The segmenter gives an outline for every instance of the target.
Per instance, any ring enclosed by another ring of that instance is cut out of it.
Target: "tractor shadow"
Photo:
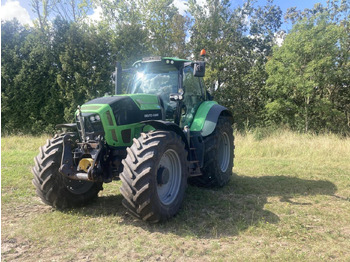
[[[174,220],[171,220],[165,225],[174,232],[184,236],[189,235],[207,238],[215,238],[223,236],[234,236],[254,225],[268,224],[275,224],[280,221],[279,216],[264,207],[268,202],[268,197],[275,197],[281,202],[288,202],[289,208],[293,210],[293,206],[310,206],[314,203],[311,198],[307,201],[303,196],[326,195],[333,196],[337,189],[335,185],[329,181],[317,180],[306,180],[294,177],[284,176],[271,176],[253,177],[233,174],[231,181],[228,185],[220,189],[205,189],[194,187],[189,187],[184,203],[183,209]],[[181,230],[177,230],[177,225],[182,223]]]
[[[135,219],[126,213],[126,209],[122,205],[122,198],[121,194],[110,196],[100,197],[95,201],[89,205],[83,208],[77,209],[73,212],[81,213],[88,216],[117,216],[120,224],[133,225],[139,227],[150,232],[170,233],[182,236],[192,236],[202,238],[217,238],[223,236],[232,236],[237,235],[242,231],[246,230],[251,226],[267,223],[274,224],[280,221],[279,217],[272,212],[265,209],[265,206],[268,202],[268,197],[277,197],[282,202],[288,202],[290,206],[313,205],[312,200],[305,202],[293,199],[299,196],[328,195],[333,196],[337,189],[335,185],[329,181],[319,180],[306,180],[298,178],[280,175],[281,176],[271,176],[253,177],[233,174],[231,181],[227,186],[217,189],[208,189],[189,186],[187,190],[183,205],[179,213],[172,219],[167,222],[158,224],[151,224]]]

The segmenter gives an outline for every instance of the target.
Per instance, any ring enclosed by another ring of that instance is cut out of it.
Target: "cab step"
[[[189,177],[195,177],[203,175],[202,174],[201,172],[199,173],[194,172],[190,172]]]

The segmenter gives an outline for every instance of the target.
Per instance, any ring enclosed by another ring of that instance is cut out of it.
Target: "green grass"
[[[193,187],[188,188],[183,206],[179,214],[167,223],[152,225],[134,219],[127,214],[121,203],[122,197],[119,192],[120,182],[113,182],[105,185],[97,200],[85,207],[61,212],[44,205],[35,194],[35,190],[31,183],[32,176],[30,172],[34,156],[38,154],[38,147],[46,142],[47,137],[3,137],[1,145],[2,231],[2,261],[190,261],[330,261],[350,261],[350,139],[342,139],[332,135],[313,136],[292,133],[285,131],[269,135],[249,134],[245,136],[237,135],[234,174],[229,184],[223,188],[211,190]]]

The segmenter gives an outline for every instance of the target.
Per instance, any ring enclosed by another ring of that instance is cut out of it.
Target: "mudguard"
[[[174,123],[161,120],[150,120],[148,121],[142,121],[141,123],[143,124],[152,126],[154,128],[159,130],[172,131],[179,135],[182,139],[185,144],[186,149],[189,150],[189,145],[186,137],[184,133],[179,126]]]
[[[191,131],[195,131],[200,132],[203,137],[210,135],[215,129],[219,116],[222,115],[230,117],[231,124],[233,123],[233,119],[232,114],[226,107],[219,105],[214,101],[206,101],[202,103],[198,109],[193,122],[190,129]]]
[[[62,124],[58,124],[54,127],[58,128],[62,128],[73,129],[77,130],[77,124],[75,123],[64,123]]]

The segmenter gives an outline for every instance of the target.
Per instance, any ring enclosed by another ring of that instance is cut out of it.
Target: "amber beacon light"
[[[206,50],[204,49],[202,49],[200,53],[201,58],[202,57],[206,56]]]

